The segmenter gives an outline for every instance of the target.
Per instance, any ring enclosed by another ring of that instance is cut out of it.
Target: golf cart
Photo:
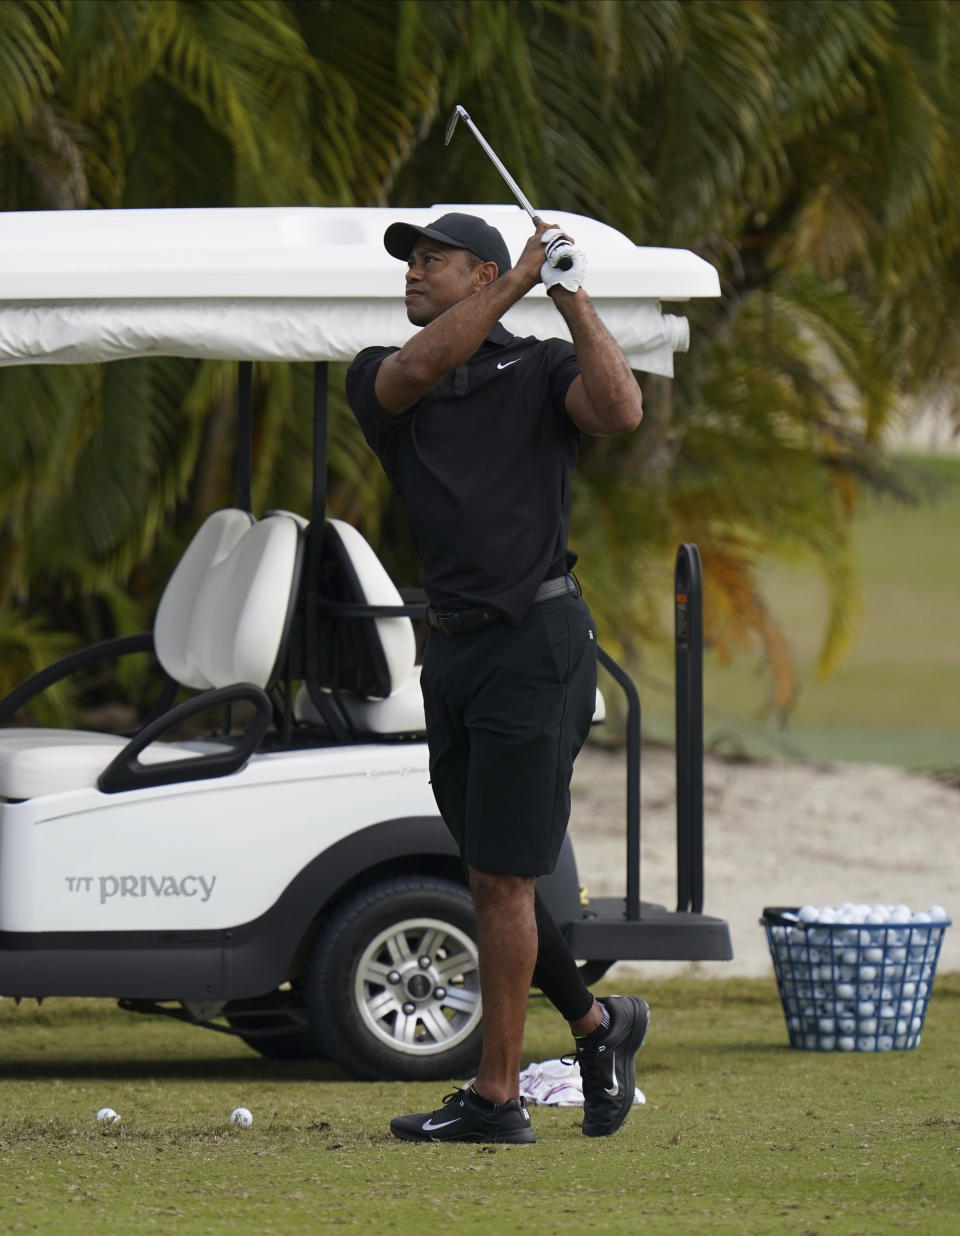
[[[364,345],[404,341],[413,331],[402,310],[399,266],[382,251],[381,234],[398,212],[379,209],[263,209],[57,212],[0,215],[0,364],[72,364],[159,355],[238,361],[237,505],[207,515],[166,584],[151,631],[79,651],[33,676],[0,702],[0,996],[111,997],[131,1011],[161,1013],[237,1035],[266,1057],[329,1057],[357,1078],[429,1079],[465,1075],[478,1058],[481,1012],[471,901],[459,859],[430,792],[414,625],[423,604],[406,602],[360,532],[325,512],[327,362],[349,360]],[[626,896],[582,903],[574,851],[568,838],[558,868],[539,887],[593,982],[618,959],[730,959],[728,925],[688,903],[673,911],[639,900],[639,703],[628,675],[601,651],[601,662],[628,696]],[[659,301],[720,294],[715,270],[689,252],[641,248],[594,219],[557,214],[590,255],[590,294],[635,368],[667,375],[687,340],[686,319],[662,314]],[[314,362],[314,493],[309,514],[251,511],[252,362]],[[153,654],[163,672],[163,688],[134,731],[124,735],[24,725],[37,693],[93,664],[134,654]],[[421,223],[450,208],[484,214],[519,252],[530,226],[519,208],[464,205],[402,212]],[[538,288],[504,319],[520,335],[562,334],[563,322]],[[696,836],[684,879],[703,857]]]

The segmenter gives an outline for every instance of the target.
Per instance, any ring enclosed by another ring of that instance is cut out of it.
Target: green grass
[[[400,1233],[566,1233],[584,1228],[601,1233],[829,1233],[956,1232],[960,1203],[960,1089],[955,1046],[960,1029],[960,975],[937,978],[920,1048],[882,1055],[815,1054],[790,1050],[772,975],[769,980],[663,980],[643,988],[655,1012],[638,1079],[648,1098],[612,1140],[583,1139],[576,1109],[535,1109],[538,1144],[529,1147],[421,1146],[398,1142],[385,1132],[391,1115],[439,1106],[443,1085],[354,1083],[324,1063],[309,1066],[263,1062],[234,1040],[170,1022],[122,1014],[106,1002],[65,1000],[36,1005],[0,1003],[2,1102],[0,1106],[0,1230],[37,1232],[132,1231],[306,1233],[352,1227]],[[541,999],[532,1005],[525,1051],[528,1059],[552,1058],[568,1049],[563,1025]],[[252,1108],[256,1123],[246,1131],[228,1126],[229,1111],[240,1102]],[[98,1127],[93,1113],[104,1104],[121,1112],[120,1126]]]
[[[800,696],[785,730],[763,718],[769,686],[755,657],[743,656],[724,668],[708,652],[704,667],[705,741],[757,755],[802,755],[818,759],[866,761],[921,768],[956,768],[960,762],[960,643],[956,628],[960,605],[958,538],[960,534],[960,457],[903,461],[939,479],[941,493],[919,506],[909,507],[879,500],[867,500],[854,524],[854,541],[863,591],[864,609],[853,647],[827,681],[817,679],[816,664],[827,612],[826,590],[813,564],[773,567],[764,576],[764,593],[787,636],[800,682]],[[661,739],[673,737],[673,648],[650,650],[641,678],[648,735]],[[669,605],[670,581],[664,580],[664,594]]]

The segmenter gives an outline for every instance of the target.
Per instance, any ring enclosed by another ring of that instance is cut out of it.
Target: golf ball
[[[231,1124],[237,1126],[245,1128],[252,1126],[253,1120],[252,1114],[248,1108],[244,1107],[237,1107],[232,1112],[230,1118]]]
[[[96,1114],[96,1119],[99,1123],[108,1124],[113,1124],[119,1122],[120,1118],[116,1111],[109,1107],[105,1107],[98,1110]]]

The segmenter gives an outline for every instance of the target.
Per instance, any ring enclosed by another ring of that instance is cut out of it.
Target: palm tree
[[[577,539],[606,641],[627,649],[657,622],[648,589],[681,539],[697,539],[707,561],[709,634],[721,654],[758,639],[770,663],[773,705],[787,708],[793,687],[789,660],[762,598],[758,569],[773,555],[811,552],[821,565],[833,599],[822,659],[826,668],[849,639],[857,601],[848,522],[863,486],[905,487],[881,450],[883,431],[904,395],[956,379],[960,350],[950,324],[960,288],[960,115],[953,85],[960,69],[960,11],[953,5],[819,0],[576,0],[550,5],[502,0],[366,0],[328,5],[296,0],[41,0],[0,5],[0,201],[5,209],[284,203],[407,205],[460,199],[503,201],[500,179],[471,142],[442,146],[442,129],[453,103],[464,102],[535,201],[599,216],[641,243],[692,247],[721,269],[724,301],[692,310],[694,346],[673,384],[647,379],[645,425],[630,439],[588,444],[575,495]],[[67,370],[0,373],[0,408],[30,410],[0,436],[1,612],[21,615],[17,649],[40,648],[40,631],[142,625],[168,563],[203,508],[226,497],[222,423],[232,398],[233,374],[214,364],[127,362],[95,375]],[[256,502],[305,507],[305,374],[279,366],[257,376],[261,443]],[[334,402],[331,495],[337,509],[361,520],[398,571],[409,560],[384,513],[390,498],[340,399]],[[136,485],[103,484],[121,459]],[[65,527],[66,508],[84,515]]]

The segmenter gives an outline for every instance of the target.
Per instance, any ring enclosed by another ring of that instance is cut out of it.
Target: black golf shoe
[[[599,999],[609,1013],[610,1025],[601,1037],[578,1042],[576,1056],[580,1069],[584,1098],[584,1116],[582,1131],[585,1136],[597,1137],[610,1135],[620,1128],[626,1118],[634,1099],[636,1083],[634,1056],[645,1040],[650,1014],[648,1004],[640,997],[609,996]]]
[[[456,1141],[478,1143],[532,1143],[536,1141],[524,1099],[512,1099],[494,1109],[489,1109],[476,1102],[468,1089],[462,1089],[443,1097],[444,1106],[430,1114],[416,1114],[394,1118],[391,1122],[391,1131],[399,1138],[410,1141]]]

